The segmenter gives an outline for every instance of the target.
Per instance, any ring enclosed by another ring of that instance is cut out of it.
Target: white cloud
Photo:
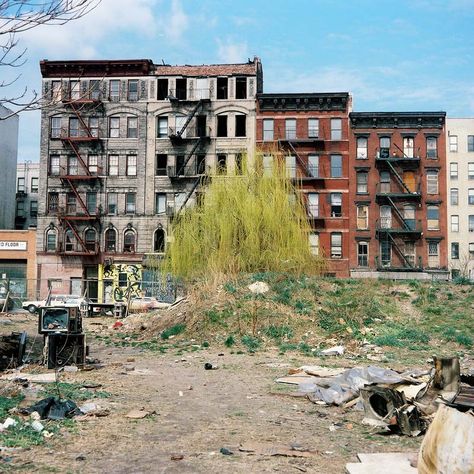
[[[246,61],[249,55],[248,52],[248,46],[246,42],[233,42],[229,40],[223,42],[217,39],[218,45],[218,52],[217,52],[219,60],[226,63],[241,63]]]
[[[189,25],[189,19],[183,10],[183,9],[179,0],[172,0],[170,16],[164,18],[162,23],[166,35],[169,40],[176,43],[180,41],[184,35]]]

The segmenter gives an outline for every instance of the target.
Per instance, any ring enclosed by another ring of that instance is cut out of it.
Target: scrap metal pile
[[[401,373],[392,370],[374,366],[356,367],[349,369],[335,369],[316,366],[306,366],[291,370],[288,376],[277,379],[277,383],[287,383],[297,385],[299,394],[306,397],[314,403],[322,405],[336,405],[346,408],[353,407],[364,411],[363,423],[387,431],[412,436],[424,433],[432,421],[439,405],[443,404],[464,412],[474,408],[474,371],[462,375],[458,358],[434,358],[432,368],[424,370],[411,370]]]

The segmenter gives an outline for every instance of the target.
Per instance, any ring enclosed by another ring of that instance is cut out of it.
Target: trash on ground
[[[270,289],[269,285],[267,283],[260,281],[258,281],[251,284],[248,287],[251,292],[255,294],[262,294],[267,293]]]
[[[55,397],[48,397],[41,400],[28,408],[22,410],[22,413],[29,414],[36,412],[40,415],[40,419],[60,420],[66,418],[71,418],[81,414],[81,412],[75,403],[71,400],[62,400]]]
[[[219,368],[218,366],[208,362],[204,365],[205,370],[217,370]]]
[[[337,346],[335,346],[321,351],[321,355],[327,356],[338,355],[343,355],[345,351],[345,347],[341,345]]]
[[[254,454],[261,455],[274,456],[297,457],[310,457],[315,455],[318,453],[316,451],[312,451],[300,448],[296,449],[292,447],[282,446],[275,445],[274,443],[268,443],[268,444],[257,442],[247,442],[249,443],[244,443],[239,446],[239,451]]]

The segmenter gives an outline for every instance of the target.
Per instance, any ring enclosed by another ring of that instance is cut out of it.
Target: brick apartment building
[[[25,230],[31,227],[35,228],[37,224],[38,203],[39,181],[39,163],[25,162],[17,164],[16,200],[15,223],[15,229],[21,229]]]
[[[245,155],[252,156],[255,140],[255,95],[262,91],[263,73],[259,58],[246,63],[200,66],[155,65],[151,60],[99,61],[42,61],[43,95],[50,104],[42,110],[37,246],[38,272],[42,295],[50,285],[62,292],[77,294],[87,289],[89,297],[102,301],[122,298],[125,290],[139,296],[143,287],[136,283],[147,278],[146,261],[150,255],[163,255],[168,237],[168,224],[181,210],[195,201],[204,174],[219,164],[221,171],[239,168]],[[80,280],[87,280],[86,289]]]
[[[262,154],[263,166],[271,166],[270,151],[285,161],[289,176],[293,177],[302,192],[312,230],[308,241],[314,252],[324,256],[328,260],[327,274],[341,277],[349,277],[349,213],[350,209],[349,192],[349,114],[351,110],[351,96],[347,93],[335,93],[257,94],[257,124],[256,128],[257,148]]]
[[[445,112],[352,112],[350,116],[350,163],[349,172],[350,222],[350,243],[349,256],[351,277],[417,278],[447,278],[447,213]]]

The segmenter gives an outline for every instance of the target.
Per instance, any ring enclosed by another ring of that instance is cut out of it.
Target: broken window
[[[236,99],[246,99],[247,97],[247,78],[245,77],[236,77]]]
[[[217,99],[228,99],[228,78],[226,77],[218,77],[217,80]]]
[[[241,153],[237,153],[235,156],[235,174],[238,175],[242,175],[243,171],[243,154]]]
[[[363,267],[367,267],[368,265],[368,242],[364,241],[361,241],[357,243],[358,266]]]
[[[125,231],[124,236],[124,253],[133,253],[135,252],[136,244],[136,236],[134,231],[130,229],[129,229]]]
[[[264,119],[263,122],[263,140],[266,141],[272,141],[274,137],[274,123],[273,119]]]
[[[127,95],[128,101],[138,101],[138,80],[136,79],[130,79],[132,80],[128,80],[128,84]]]
[[[176,175],[185,175],[185,171],[184,167],[185,161],[185,155],[177,155],[175,159],[175,171]]]
[[[330,196],[331,213],[331,217],[342,217],[342,193],[331,193]]]
[[[169,94],[169,92],[168,79],[158,79],[157,84],[157,100],[166,100]]]
[[[368,228],[368,217],[369,209],[368,205],[360,205],[358,206],[357,207],[357,229],[362,230],[367,230]]]
[[[155,175],[158,176],[166,176],[167,174],[167,154],[157,154],[156,159],[156,164]]]
[[[246,135],[246,115],[236,115],[235,118],[235,136],[238,137],[245,137]]]
[[[336,259],[342,258],[342,233],[336,232],[338,233],[331,233],[331,258],[338,258]]]
[[[439,206],[437,205],[430,205],[428,206],[427,207],[427,218],[428,230],[439,230]]]
[[[196,121],[196,136],[199,137],[204,137],[208,136],[206,122],[207,124],[207,116],[205,115],[198,115]]]
[[[163,253],[165,250],[165,233],[163,229],[162,228],[158,228],[155,232],[154,237],[154,252]]]
[[[176,98],[179,100],[186,100],[187,98],[187,79],[185,78],[180,78],[176,79]]]
[[[227,137],[227,115],[218,115],[217,118],[217,136],[220,137]]]

